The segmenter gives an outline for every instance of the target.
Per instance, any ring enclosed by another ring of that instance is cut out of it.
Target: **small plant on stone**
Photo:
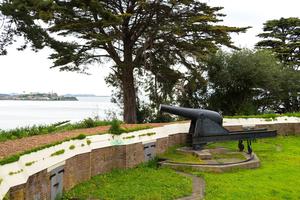
[[[25,166],[29,166],[33,165],[36,161],[33,161],[25,163]]]
[[[75,145],[70,145],[69,149],[72,150],[76,149],[75,148]]]
[[[123,137],[123,139],[132,139],[136,137],[133,135],[131,136]]]
[[[63,154],[64,154],[65,150],[64,149],[60,149],[62,150],[59,150],[51,154],[51,157],[56,156]]]
[[[87,139],[86,141],[88,146],[89,145],[91,144],[91,140]]]
[[[22,171],[23,173],[23,169],[17,171],[13,171],[9,172],[9,174],[10,176],[21,173]]]

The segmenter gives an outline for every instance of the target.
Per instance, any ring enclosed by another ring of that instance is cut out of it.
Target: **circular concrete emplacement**
[[[182,147],[175,150],[178,152],[187,155],[191,154],[196,157],[201,161],[201,164],[197,163],[192,163],[173,161],[168,159],[160,162],[161,166],[170,167],[176,169],[181,169],[185,167],[196,169],[200,171],[218,172],[222,172],[231,171],[237,169],[251,169],[260,167],[260,162],[257,156],[253,153],[250,155],[244,152],[233,151],[226,148],[221,147],[211,148],[213,149],[194,150],[190,147]]]

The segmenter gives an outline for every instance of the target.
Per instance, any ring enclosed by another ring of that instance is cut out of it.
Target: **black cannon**
[[[164,105],[160,105],[160,111],[165,112],[183,117],[191,120],[191,124],[189,130],[189,134],[190,142],[194,149],[200,149],[209,142],[224,141],[235,140],[239,141],[238,146],[240,151],[244,150],[243,140],[247,140],[248,153],[251,154],[252,152],[251,142],[257,138],[274,137],[278,134],[276,130],[259,129],[253,129],[241,131],[229,131],[222,126],[223,122],[222,116],[217,112],[209,110],[201,109],[196,109],[179,107]]]

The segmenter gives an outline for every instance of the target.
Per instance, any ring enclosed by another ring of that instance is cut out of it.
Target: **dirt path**
[[[79,134],[92,135],[98,134],[105,133],[108,131],[110,126],[100,126],[98,127],[85,129],[81,129],[63,132],[33,136],[14,140],[10,140],[2,142],[0,142],[0,159],[19,153],[41,146],[61,141],[78,136]],[[165,125],[167,123],[151,123],[149,124],[144,124],[142,125],[153,127],[157,127]],[[123,126],[126,127],[141,126],[142,124],[127,124]]]
[[[175,172],[184,176],[191,177],[193,182],[193,191],[191,196],[180,198],[176,200],[200,200],[204,198],[205,188],[205,182],[203,178],[190,174],[182,172],[177,171]]]

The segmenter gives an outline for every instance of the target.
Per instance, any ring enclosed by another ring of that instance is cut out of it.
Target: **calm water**
[[[39,124],[48,124],[62,121],[66,120],[70,120],[74,122],[79,121],[86,118],[91,117],[99,116],[100,119],[105,119],[109,110],[119,112],[118,107],[110,102],[110,97],[77,97],[79,101],[0,101],[0,129],[6,130],[18,127],[29,126]]]

